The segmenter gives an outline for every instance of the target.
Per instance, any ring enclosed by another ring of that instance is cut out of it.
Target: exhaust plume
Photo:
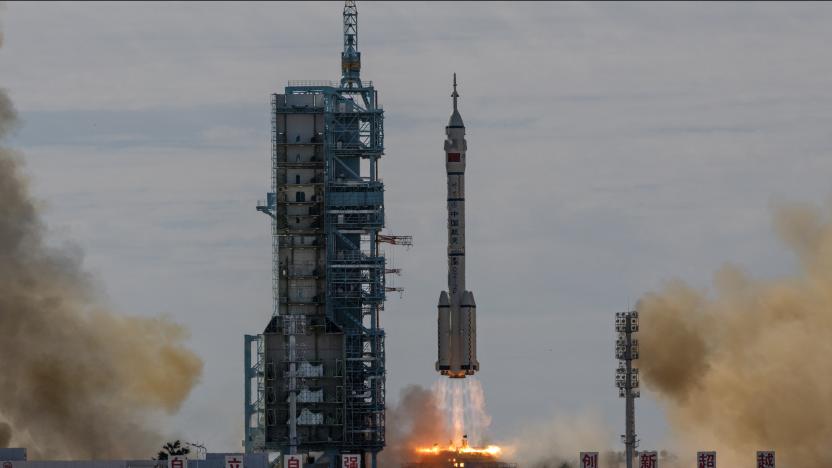
[[[445,417],[454,443],[459,444],[465,434],[470,444],[476,446],[483,446],[485,433],[492,421],[485,408],[485,396],[481,383],[473,377],[463,379],[452,379],[442,378],[434,384],[433,391],[440,411]]]
[[[665,407],[679,444],[689,450],[719,450],[720,465],[738,466],[751,464],[756,450],[777,450],[777,460],[785,465],[818,468],[832,466],[832,453],[828,448],[832,433],[832,269],[832,211],[802,204],[777,208],[774,218],[777,233],[799,259],[799,271],[792,276],[774,280],[754,279],[735,266],[724,266],[714,277],[714,294],[709,295],[678,281],[670,282],[659,292],[647,294],[638,302],[641,319],[639,368],[647,387],[658,394]]]
[[[163,440],[154,423],[153,417],[176,411],[198,379],[202,366],[200,359],[182,345],[187,333],[183,328],[162,318],[143,318],[120,315],[107,309],[96,295],[93,280],[83,267],[78,249],[60,249],[48,246],[45,240],[46,229],[21,170],[21,156],[6,148],[0,147],[0,352],[0,422],[0,443],[27,446],[31,458],[147,458],[155,454]],[[6,92],[0,89],[0,145],[16,123],[15,110]]]

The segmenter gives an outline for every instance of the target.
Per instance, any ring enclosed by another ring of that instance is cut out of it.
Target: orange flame
[[[449,452],[461,454],[473,454],[494,457],[498,457],[502,452],[502,448],[495,445],[489,445],[483,448],[476,448],[465,445],[461,446],[456,446],[452,444],[446,447],[442,447],[438,444],[436,444],[432,447],[428,448],[417,448],[415,452],[425,455],[437,455]]]

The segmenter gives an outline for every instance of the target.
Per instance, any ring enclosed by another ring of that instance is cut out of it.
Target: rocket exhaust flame
[[[476,456],[496,458],[504,453],[504,448],[497,445],[484,444],[484,434],[490,424],[491,420],[486,411],[484,394],[480,382],[474,378],[458,379],[442,379],[437,381],[431,390],[415,385],[404,389],[398,407],[388,409],[388,446],[382,453],[382,466],[398,466],[405,462],[412,461],[414,457],[447,454],[451,452]]]
[[[480,382],[472,377],[464,380],[453,380],[443,379],[436,382],[434,386],[434,394],[439,410],[445,417],[452,436],[451,442],[447,446],[443,446],[437,443],[429,447],[416,447],[415,452],[419,455],[436,455],[459,454],[498,458],[502,453],[502,447],[495,445],[475,446],[482,443],[483,434],[490,424],[491,419],[486,412],[484,394]],[[473,441],[475,445],[470,445],[468,441]],[[456,445],[456,441],[460,441],[460,445]]]
[[[453,444],[443,447],[438,444],[428,448],[417,448],[415,453],[422,455],[438,455],[444,453],[469,454],[498,458],[502,453],[502,448],[496,445],[491,445],[481,448],[477,448],[469,446],[464,438],[462,444],[458,446]]]
[[[475,444],[481,444],[485,432],[491,424],[491,419],[486,410],[484,393],[481,383],[476,378],[468,378],[463,380],[449,379],[440,379],[434,385],[433,390],[440,412],[445,416],[452,440],[459,441],[465,438]]]
[[[45,239],[47,231],[21,171],[20,155],[0,145],[0,328],[3,334],[0,345],[0,422],[0,443],[26,446],[31,458],[145,458],[155,453],[164,439],[154,428],[153,416],[176,411],[198,379],[203,365],[198,357],[182,346],[187,333],[183,328],[166,320],[118,315],[107,309],[102,303],[76,249],[60,249],[48,246]],[[15,110],[6,93],[0,89],[0,139],[5,138],[16,124]]]

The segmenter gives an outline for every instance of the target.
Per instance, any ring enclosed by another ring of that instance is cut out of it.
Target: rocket
[[[438,359],[435,365],[437,371],[452,378],[462,378],[476,373],[479,369],[476,353],[476,306],[472,292],[465,289],[465,191],[464,186],[467,144],[465,138],[465,127],[458,109],[458,97],[456,75],[454,73],[453,90],[453,111],[446,129],[446,138],[444,144],[447,182],[448,236],[448,290],[440,293],[438,304]]]

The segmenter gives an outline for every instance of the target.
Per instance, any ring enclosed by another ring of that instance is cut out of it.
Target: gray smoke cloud
[[[609,443],[611,433],[597,413],[585,412],[580,414],[555,414],[545,420],[530,422],[518,433],[515,439],[506,442],[495,441],[502,449],[501,460],[515,462],[520,466],[530,468],[577,468],[578,451],[601,451],[602,466],[616,468],[623,462],[622,456],[613,451]],[[442,397],[445,392],[416,385],[411,385],[402,390],[399,402],[396,406],[387,408],[387,445],[380,457],[381,467],[398,467],[405,463],[417,461],[416,448],[429,448],[437,443],[443,446],[461,442],[453,439],[458,431]],[[492,443],[484,440],[482,445]]]
[[[517,434],[517,438],[506,446],[507,452],[504,458],[526,468],[578,468],[579,451],[599,451],[601,466],[613,468],[619,466],[619,461],[610,444],[611,434],[598,413],[589,411],[578,414],[557,413],[542,421],[531,421]]]
[[[11,440],[12,432],[11,426],[6,423],[0,423],[0,448],[4,448],[8,447]]]
[[[719,465],[738,466],[753,464],[756,450],[777,450],[777,460],[785,466],[816,468],[832,466],[832,452],[828,449],[832,435],[832,256],[832,207],[821,208],[808,205],[779,206],[774,215],[776,231],[799,260],[799,270],[792,276],[769,280],[755,279],[736,266],[727,265],[714,276],[714,294],[695,289],[680,281],[671,282],[660,291],[643,296],[638,306],[641,316],[639,367],[647,387],[659,395],[681,447],[691,454],[697,450],[718,450]]]
[[[21,169],[22,156],[3,145],[17,123],[15,109],[6,91],[0,88],[0,331],[0,421],[0,444],[26,446],[31,458],[148,458],[154,455],[164,440],[150,418],[177,410],[199,378],[202,367],[201,359],[183,346],[187,330],[163,318],[142,318],[117,314],[107,308],[96,294],[94,281],[84,269],[79,250],[47,246],[45,226]]]
[[[430,447],[437,443],[446,444],[452,439],[451,431],[447,423],[447,414],[442,411],[440,403],[433,391],[417,385],[409,385],[402,390],[399,403],[394,407],[388,407],[387,411],[386,438],[387,444],[380,456],[381,467],[397,467],[407,462],[416,461],[415,450],[420,447]]]

